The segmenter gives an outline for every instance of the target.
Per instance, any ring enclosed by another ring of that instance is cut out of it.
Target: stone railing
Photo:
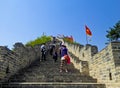
[[[39,47],[40,47],[39,45],[34,47],[35,48],[28,46],[30,47],[26,47],[21,43],[17,43],[14,45],[14,49],[12,50],[8,49],[7,47],[1,46],[0,47],[0,82],[3,82],[9,79],[9,77],[10,77],[19,71],[19,70],[24,68],[28,66],[34,61],[40,58],[40,52]]]
[[[80,74],[85,75],[89,75],[89,71],[88,62],[87,61],[83,61],[81,60],[77,57],[71,53],[69,51],[69,53],[71,60],[72,64],[73,63],[75,68],[79,70]]]
[[[89,75],[89,62],[92,58],[98,51],[97,47],[95,46],[91,46],[93,45],[88,44],[84,46],[79,44],[73,44],[65,42],[63,43],[67,46],[69,53],[70,51],[71,62],[74,64],[75,68],[79,70],[81,74],[85,75]]]
[[[67,47],[69,51],[77,57],[79,57],[80,60],[85,61],[89,61],[92,57],[93,56],[97,53],[98,53],[98,48],[95,46],[88,44],[87,43],[84,47],[84,45],[76,44],[72,44],[65,42],[64,43]]]

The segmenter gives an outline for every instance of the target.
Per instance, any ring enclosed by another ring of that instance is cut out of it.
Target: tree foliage
[[[112,27],[114,28],[109,28],[111,29],[106,31],[107,33],[106,37],[109,39],[107,40],[111,42],[112,41],[116,41],[120,39],[120,21],[119,21]]]
[[[27,42],[25,45],[28,46],[32,46],[35,47],[33,46],[41,44],[51,41],[51,37],[50,36],[42,35],[43,36],[39,37],[36,39],[32,41]]]

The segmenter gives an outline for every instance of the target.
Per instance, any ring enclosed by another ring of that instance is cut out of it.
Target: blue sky
[[[86,42],[85,25],[89,27],[92,32],[92,39],[93,40],[88,43],[90,44],[98,46],[99,50],[103,49],[106,45],[104,44],[107,42],[107,38],[105,37],[107,33],[106,30],[109,30],[109,28],[114,26],[120,19],[120,9],[119,11],[120,5],[119,6],[120,0],[0,0],[0,46],[8,46],[8,48],[12,48],[15,43],[17,42],[21,42],[24,44],[31,40],[35,39],[43,34],[43,32],[47,35],[51,35],[55,36],[59,34],[69,35],[68,36],[72,35],[75,41],[85,46]]]

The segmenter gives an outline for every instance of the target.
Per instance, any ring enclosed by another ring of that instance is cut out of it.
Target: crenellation
[[[108,44],[105,48],[100,51],[99,52],[97,46],[88,44],[84,45],[74,44],[72,44],[65,42],[64,43],[67,47],[69,51],[69,54],[71,58],[71,62],[73,63],[75,68],[79,70],[80,74],[87,76],[90,76],[96,79],[98,83],[104,83],[109,87],[105,87],[107,88],[113,88],[112,85],[108,84],[108,86],[107,83],[120,83],[120,42],[112,42]],[[28,66],[33,62],[38,59],[40,59],[41,54],[40,49],[40,45],[36,45],[34,48],[30,46],[24,46],[22,43],[18,42],[19,43],[15,43],[13,50],[8,49],[6,46],[0,46],[0,81],[4,81],[8,79],[9,79],[9,77],[13,75],[19,71],[19,70],[24,68]]]
[[[41,46],[37,47],[39,46],[35,46],[35,48],[31,47],[27,46],[27,47],[25,46],[21,43],[15,43],[13,50],[13,51],[8,49],[8,48],[4,46],[0,46],[0,77],[1,81],[0,79],[1,82],[9,79],[9,77],[13,75],[19,71],[19,70],[24,68],[28,66],[34,61],[40,58],[40,51],[39,47]],[[36,47],[38,48],[37,50]]]
[[[81,73],[83,71],[85,75],[85,70],[81,68],[85,68],[87,69],[89,74],[87,74],[93,77],[93,78],[97,78],[98,82],[101,83],[105,82],[106,83],[113,83],[120,82],[120,42],[112,42],[108,44],[105,48],[98,52],[98,50],[97,46],[93,46],[89,44],[86,44],[86,45],[79,48],[78,47],[77,45],[67,45],[67,43],[64,44],[66,44],[69,51],[76,56],[77,56],[80,61],[81,62],[77,62],[73,61],[73,63],[77,69],[79,69]],[[88,66],[84,67],[84,64],[80,64],[84,61],[88,62]],[[71,58],[75,60],[73,57]]]

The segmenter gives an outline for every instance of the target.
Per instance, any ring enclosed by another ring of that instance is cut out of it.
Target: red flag
[[[85,25],[86,33],[87,35],[92,36],[92,33],[89,28]]]
[[[68,37],[70,36],[66,36],[66,38],[69,42],[73,43],[74,41],[72,36]]]

